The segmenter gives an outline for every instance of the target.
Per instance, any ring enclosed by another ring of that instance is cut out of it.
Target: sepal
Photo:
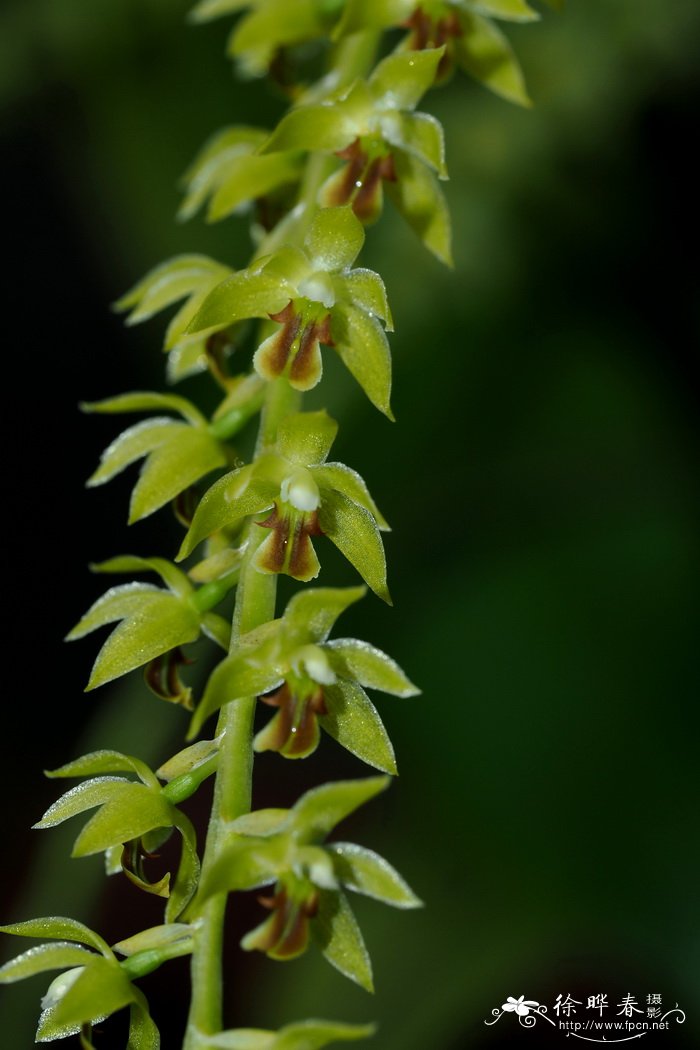
[[[327,961],[344,975],[372,994],[374,990],[371,960],[358,924],[346,897],[342,892],[320,891],[317,920],[313,928],[313,937]]]
[[[522,69],[508,40],[499,28],[489,19],[475,12],[463,11],[459,15],[462,33],[455,42],[455,57],[462,69],[497,94],[509,101],[529,108],[532,104],[526,90]]]

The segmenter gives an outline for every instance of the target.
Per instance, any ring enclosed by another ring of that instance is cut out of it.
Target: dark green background
[[[378,699],[397,748],[401,775],[391,792],[342,832],[386,853],[426,901],[426,911],[402,915],[361,900],[357,907],[375,963],[377,995],[372,1001],[313,955],[287,967],[239,955],[234,943],[257,912],[231,917],[229,1023],[272,1026],[308,1015],[379,1021],[381,1050],[436,1050],[563,1045],[564,1034],[523,1032],[511,1014],[489,1029],[482,1021],[511,994],[553,1004],[555,997],[659,993],[688,1012],[686,1024],[652,1045],[692,1047],[700,1037],[697,860],[697,488],[695,466],[697,240],[689,233],[696,202],[699,14],[695,0],[573,0],[564,14],[508,31],[522,57],[536,109],[519,111],[460,77],[428,100],[447,132],[457,269],[445,273],[391,213],[369,235],[364,261],[384,274],[395,314],[395,427],[373,412],[327,350],[322,400],[342,423],[336,456],[363,472],[395,530],[387,542],[394,611],[369,598],[341,622],[341,633],[362,636],[394,654],[424,690],[416,700]],[[82,697],[94,643],[64,648],[59,640],[99,591],[83,565],[120,551],[173,554],[177,536],[163,515],[125,533],[127,482],[86,495],[81,486],[119,422],[78,418],[75,402],[161,383],[160,323],[127,334],[106,307],[138,276],[167,255],[195,249],[243,266],[249,250],[243,221],[176,226],[177,179],[206,135],[229,121],[273,124],[283,104],[260,83],[240,89],[222,55],[225,27],[185,28],[183,0],[14,0],[0,14],[0,60],[7,299],[5,365],[17,370],[6,384],[5,517],[17,519],[6,550],[5,679],[3,921],[70,911],[115,939],[158,921],[158,906],[114,879],[100,898],[99,859],[68,862],[72,828],[40,834],[26,831],[56,794],[39,773],[93,746],[119,746],[159,762],[184,728],[180,714],[150,698],[139,680]],[[288,803],[319,778],[362,775],[359,766],[329,741],[303,766],[265,756],[255,777],[259,805]],[[175,1050],[184,1012],[186,962],[145,980],[166,1050]],[[0,1022],[9,1050],[29,1048],[42,981],[4,992]],[[350,572],[320,543],[324,583],[352,582]]]

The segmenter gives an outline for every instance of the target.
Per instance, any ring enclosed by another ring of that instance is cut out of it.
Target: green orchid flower
[[[105,414],[136,412],[158,409],[175,412],[184,418],[180,421],[164,416],[152,417],[130,427],[117,437],[103,453],[98,467],[88,480],[88,487],[96,487],[106,483],[137,461],[146,458],[130,501],[129,524],[143,519],[177,498],[196,482],[216,469],[225,466],[229,460],[227,449],[221,442],[215,430],[190,401],[175,395],[146,392],[136,392],[94,403],[86,403],[81,406],[84,411]]]
[[[342,7],[343,0],[200,0],[191,13],[192,21],[203,22],[241,11],[247,11],[234,28],[228,44],[228,54],[237,60],[241,74],[249,76],[260,76],[267,72],[276,54],[282,49],[327,35],[332,28]]]
[[[137,758],[116,751],[102,750],[88,754],[46,774],[52,778],[90,777],[85,781],[68,791],[52,804],[33,828],[42,830],[56,826],[73,817],[98,808],[75,840],[72,856],[82,857],[105,853],[109,875],[121,868],[136,887],[166,899],[166,922],[172,922],[179,917],[192,897],[198,882],[200,865],[196,847],[196,834],[190,819],[174,805],[169,796],[168,787],[163,788],[149,766]],[[140,865],[142,855],[148,856],[168,838],[172,829],[178,829],[182,839],[182,850],[173,886],[169,873],[156,883],[147,881]],[[118,774],[136,774],[136,781]]]
[[[160,1050],[160,1035],[149,1013],[147,1002],[142,992],[131,981],[155,969],[167,960],[191,953],[192,947],[191,928],[184,924],[169,924],[153,928],[110,947],[100,935],[76,920],[58,916],[49,916],[0,927],[2,933],[57,942],[41,944],[13,959],[0,969],[0,983],[11,983],[57,968],[65,971],[51,983],[42,1000],[42,1010],[35,1042],[47,1042],[80,1034],[82,1047],[91,1048],[91,1027],[126,1006],[130,1007],[130,1020],[128,1046],[134,1050]],[[115,953],[128,957],[125,961],[118,961]]]
[[[319,202],[325,205],[349,204],[364,224],[375,221],[382,209],[384,183],[395,205],[428,247],[443,261],[451,265],[449,216],[445,199],[436,179],[447,179],[443,132],[440,123],[431,115],[415,111],[416,105],[434,82],[445,48],[392,54],[379,63],[367,81],[358,80],[338,97],[296,107],[284,117],[261,150],[262,154],[301,150],[334,153],[347,163],[330,178],[321,190]]]
[[[421,907],[421,902],[389,863],[372,851],[349,843],[322,844],[330,832],[347,816],[386,788],[390,780],[384,776],[325,785],[305,793],[290,810],[276,809],[261,810],[242,817],[229,825],[231,838],[203,879],[191,909],[195,914],[213,894],[273,886],[273,896],[260,902],[272,913],[262,924],[244,937],[241,943],[244,950],[259,950],[276,960],[288,960],[304,953],[312,937],[331,964],[367,990],[372,991],[371,961],[344,890],[354,891],[403,909]]]
[[[211,610],[226,594],[235,581],[235,573],[196,589],[183,571],[164,559],[121,556],[91,567],[98,573],[155,572],[166,585],[165,589],[150,584],[133,582],[110,588],[89,610],[67,636],[68,641],[76,640],[114,621],[121,621],[103,645],[95,661],[87,687],[88,692],[140,666],[147,665],[175,651],[175,658],[149,667],[149,683],[160,696],[178,701],[191,708],[191,693],[177,684],[168,691],[168,676],[176,675],[179,646],[196,641],[203,633],[228,652],[230,626],[223,618]],[[159,693],[158,678],[166,678]]]
[[[117,960],[112,950],[100,936],[81,923],[68,918],[52,916],[0,927],[2,933],[35,938],[46,938],[56,943],[43,943],[26,951],[0,968],[0,983],[11,983],[54,970],[64,970],[62,974],[52,981],[42,999],[42,1010],[36,1035],[36,1042],[46,1042],[81,1034],[81,1046],[91,1047],[92,1024],[101,1022],[124,1007],[130,1007],[129,1045],[144,1050],[159,1050],[160,1040],[158,1029],[150,1016],[145,995],[130,981],[130,975]]]
[[[191,218],[208,199],[207,222],[215,222],[245,209],[251,202],[270,197],[287,185],[298,181],[302,174],[304,157],[303,152],[293,151],[262,156],[257,151],[270,136],[267,130],[246,126],[230,126],[222,129],[210,137],[184,176],[186,194],[177,216],[183,220]]]
[[[420,694],[393,659],[367,643],[353,639],[327,640],[340,613],[364,596],[364,587],[343,589],[315,588],[296,595],[290,600],[282,617],[242,637],[235,651],[216,667],[192,720],[191,735],[197,733],[207,718],[225,704],[254,695],[278,710],[267,726],[258,733],[254,741],[255,751],[274,750],[288,758],[305,758],[318,747],[321,728],[360,759],[391,775],[397,772],[393,748],[381,720],[364,688],[376,689],[403,698]]]
[[[285,418],[279,428],[276,446],[253,463],[226,474],[204,494],[177,557],[179,561],[189,555],[200,542],[218,530],[240,528],[248,517],[271,511],[267,519],[257,522],[260,527],[270,529],[270,535],[257,550],[254,564],[259,571],[266,573],[283,573],[305,582],[316,577],[321,569],[310,537],[323,533],[336,545],[377,595],[390,604],[386,575],[386,563],[380,531],[389,529],[360,475],[343,464],[325,462],[339,427],[324,410],[318,412],[296,413]]]
[[[391,357],[383,325],[392,330],[392,320],[382,279],[372,271],[352,266],[364,243],[364,230],[349,208],[338,207],[319,210],[310,227],[302,249],[285,246],[224,280],[210,292],[189,324],[189,333],[213,331],[249,318],[271,319],[279,326],[257,349],[253,363],[259,375],[269,380],[285,376],[294,388],[305,392],[319,383],[323,369],[319,343],[335,347],[346,366],[375,406],[390,418]]]
[[[184,299],[184,303],[180,306],[167,327],[163,348],[168,354],[167,375],[171,383],[211,367],[213,357],[229,346],[224,332],[208,333],[206,339],[186,334],[187,325],[210,290],[232,272],[230,268],[206,256],[189,254],[176,256],[155,267],[139,282],[113,305],[116,311],[130,311],[126,321],[127,325],[142,323],[161,311]]]
[[[414,0],[346,0],[335,34],[339,38],[367,28],[384,29],[396,26],[405,26],[409,32],[401,47],[410,50],[445,47],[437,72],[437,80],[444,80],[456,66],[503,98],[524,106],[531,104],[526,91],[522,70],[509,42],[497,25],[497,21],[524,23],[538,20],[541,15],[525,0],[422,0],[418,3]]]

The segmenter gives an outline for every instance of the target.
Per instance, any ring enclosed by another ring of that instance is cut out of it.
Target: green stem
[[[227,704],[222,710],[217,727],[217,735],[224,733],[214,790],[214,798],[202,865],[203,873],[215,862],[226,839],[227,824],[251,810],[253,756],[252,741],[256,697]],[[183,1050],[204,1050],[206,1037],[221,1031],[223,1022],[223,996],[222,957],[226,896],[222,894],[209,899],[195,925],[192,964],[192,1000]],[[250,522],[247,547],[240,574],[233,617],[231,644],[232,651],[242,634],[274,618],[277,576],[259,573],[253,564],[254,556],[265,536],[254,521]],[[366,74],[373,64],[379,40],[378,32],[359,33],[339,45],[333,58],[332,75],[335,90]],[[318,192],[327,175],[331,159],[323,154],[312,154],[309,158],[297,208],[298,221],[279,224],[284,241],[301,243],[314,211]],[[256,450],[256,458],[274,445],[280,422],[299,407],[300,395],[291,389],[286,379],[280,379],[270,384],[264,402]],[[276,249],[279,235],[276,229],[259,246],[256,257]]]
[[[222,707],[216,734],[224,733],[215,782],[213,803],[202,865],[206,872],[216,860],[225,841],[227,824],[251,810],[253,754],[252,741],[256,697],[251,697]],[[223,1020],[223,987],[222,974],[223,930],[227,897],[223,894],[210,899],[195,922],[191,971],[192,979],[192,998],[184,1050],[198,1050],[205,1045],[206,1036],[221,1032]],[[274,618],[277,576],[260,573],[254,566],[254,556],[265,535],[253,519],[249,525],[246,552],[240,574],[233,617],[231,645],[233,650],[241,635]],[[270,384],[262,414],[256,455],[274,443],[280,422],[298,407],[299,395],[282,379]]]

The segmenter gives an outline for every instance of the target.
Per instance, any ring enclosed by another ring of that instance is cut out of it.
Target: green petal
[[[305,242],[306,249],[317,268],[329,272],[343,271],[351,266],[360,252],[365,240],[364,228],[353,212],[350,206],[324,208],[318,211],[313,221]]]
[[[134,307],[127,320],[127,324],[134,324],[147,319],[182,298],[200,289],[202,285],[227,272],[227,268],[207,257],[199,255],[181,255],[167,261],[151,271],[132,289],[115,304],[115,309],[122,310]]]
[[[231,633],[231,624],[223,617],[213,612],[209,611],[203,615],[201,623],[201,629],[203,634],[214,642],[227,653],[230,647]]]
[[[58,1028],[88,1022],[97,1016],[107,1017],[135,999],[135,990],[118,963],[97,957],[92,960],[56,1005],[52,1015],[53,1024]]]
[[[334,279],[334,289],[338,298],[348,301],[366,313],[377,317],[384,322],[389,331],[393,331],[393,321],[383,280],[376,272],[363,268],[356,268],[346,275],[338,276]]]
[[[58,977],[50,986],[42,1002],[42,1009],[35,1037],[35,1042],[42,1043],[59,1039],[64,1039],[74,1035],[80,1035],[82,1050],[95,1050],[93,1043],[87,1039],[82,1031],[82,1024],[56,1025],[54,1019],[60,996],[56,995],[55,985],[59,983],[63,987],[62,996],[77,978],[84,968],[73,968]],[[105,1015],[97,1015],[90,1019],[92,1023],[99,1023],[105,1019]],[[55,996],[51,1000],[48,996]]]
[[[153,927],[140,932],[115,944],[113,950],[123,956],[128,957],[140,952],[164,949],[168,949],[176,945],[192,946],[193,932],[191,925],[180,923],[170,923]]]
[[[197,848],[196,832],[190,820],[182,813],[176,810],[174,822],[182,837],[182,848],[180,862],[165,910],[165,923],[174,923],[181,915],[196,891],[200,875],[200,864]]]
[[[221,736],[215,739],[199,741],[183,749],[158,768],[157,774],[160,779],[169,782],[196,769],[218,752],[221,741]]]
[[[269,808],[243,815],[230,823],[230,830],[240,835],[258,837],[266,837],[276,834],[286,826],[290,813],[289,809]]]
[[[395,754],[386,730],[376,709],[363,689],[355,683],[341,680],[334,685],[323,687],[328,713],[319,718],[321,726],[340,744],[361,760],[383,772],[393,775],[397,774]]]
[[[455,42],[455,55],[460,66],[469,74],[501,97],[526,107],[532,106],[527,94],[522,70],[510,44],[500,29],[490,20],[479,15],[463,12],[460,17],[463,33]]]
[[[333,843],[327,848],[334,855],[336,875],[346,888],[373,898],[398,908],[409,909],[421,907],[422,903],[416,896],[408,885],[390,864],[382,857],[369,849],[349,843]]]
[[[208,681],[203,697],[193,716],[188,737],[192,738],[199,730],[208,717],[227,703],[264,693],[280,682],[280,674],[276,668],[264,662],[257,660],[245,651],[238,651],[223,660],[215,669]]]
[[[172,592],[182,597],[186,597],[193,592],[193,588],[186,574],[170,562],[159,557],[146,558],[130,555],[122,555],[90,566],[91,571],[98,573],[117,573],[147,571],[152,571],[159,575]]]
[[[388,108],[411,111],[434,82],[439,64],[446,49],[441,48],[395,52],[384,59],[377,65],[369,80],[369,85],[374,97]]]
[[[130,1023],[127,1050],[160,1050],[160,1034],[148,1011],[146,999],[138,989],[132,988],[139,1001],[131,1003],[130,1012]]]
[[[220,581],[224,578],[240,570],[244,554],[244,550],[240,547],[235,548],[223,548],[209,555],[190,569],[188,573],[189,578],[200,584],[207,584]]]
[[[290,286],[296,286],[304,280],[311,272],[311,264],[307,255],[304,251],[293,245],[284,243],[271,254],[260,259],[257,265],[265,275],[283,283],[288,282],[290,292],[294,289]]]
[[[384,137],[391,144],[407,151],[435,170],[441,179],[447,179],[444,133],[441,123],[432,115],[424,113],[407,113],[395,112],[387,115],[382,121],[382,129]]]
[[[286,844],[274,836],[267,839],[257,839],[232,836],[232,842],[224,848],[216,860],[203,875],[196,901],[196,906],[200,905],[211,896],[216,894],[254,889],[275,882],[279,874],[286,868]]]
[[[326,640],[339,616],[351,605],[363,598],[367,590],[360,586],[348,588],[312,588],[300,591],[290,600],[286,608],[283,619],[284,628],[290,644],[302,645],[308,642],[320,643]]]
[[[324,410],[314,412],[296,413],[286,417],[282,422],[278,430],[277,447],[281,455],[293,463],[303,466],[315,466],[325,461],[338,432],[338,423]]]
[[[95,402],[87,402],[81,403],[81,410],[90,413],[95,412],[101,414],[115,414],[156,410],[169,410],[177,413],[193,425],[206,425],[206,419],[198,409],[189,400],[174,394],[136,391]]]
[[[276,1050],[278,1044],[274,1033],[255,1029],[236,1029],[220,1033],[210,1038],[206,1050],[256,1050]]]
[[[93,604],[85,615],[66,637],[68,641],[76,640],[109,623],[138,614],[144,603],[147,603],[155,596],[165,594],[162,590],[151,584],[134,582],[111,588]]]
[[[220,1033],[207,1039],[207,1050],[278,1050],[319,1050],[333,1042],[350,1041],[368,1037],[374,1034],[376,1028],[372,1025],[352,1025],[319,1020],[309,1020],[286,1025],[276,1033],[257,1029],[236,1029]]]
[[[77,838],[71,856],[82,857],[101,852],[112,846],[132,840],[155,828],[172,826],[174,822],[174,807],[160,794],[140,784],[126,783],[115,785],[117,789],[85,826]]]
[[[189,555],[199,543],[214,532],[272,507],[274,500],[279,494],[279,484],[256,477],[250,467],[245,467],[226,475],[209,488],[198,505],[192,523],[175,560],[180,561]]]
[[[326,959],[345,976],[354,981],[367,991],[373,992],[373,984],[371,962],[358,925],[346,898],[342,893],[322,890],[319,895],[319,911],[312,925],[312,934]]]
[[[168,353],[185,341],[197,338],[189,333],[189,326],[212,290],[226,277],[231,275],[231,270],[227,270],[209,285],[191,296],[175,314],[166,330],[164,345],[163,349]],[[227,327],[225,323],[200,334],[200,344],[205,353],[207,337],[214,331]]]
[[[49,916],[8,925],[0,926],[0,933],[27,937],[53,939],[78,943],[95,949],[106,956],[111,956],[111,951],[106,943],[99,935],[83,924],[74,919],[57,916]]]
[[[194,22],[206,22],[222,16],[234,13],[251,6],[252,0],[200,0],[190,12],[188,18]]]
[[[87,483],[88,487],[96,487],[110,480],[136,461],[177,436],[185,425],[165,417],[158,417],[153,419],[145,420],[127,429],[114,440],[102,454],[100,464]]]
[[[383,652],[368,643],[354,639],[338,639],[327,643],[325,650],[334,672],[343,678],[356,681],[366,688],[377,689],[403,698],[419,695],[420,691],[408,679],[396,662]]]
[[[172,385],[190,376],[206,371],[208,367],[208,360],[206,354],[206,338],[193,337],[184,341],[170,350],[166,364],[166,376],[168,384]]]
[[[239,23],[229,47],[229,53],[235,56],[243,55],[247,52],[271,52],[282,46],[291,45],[315,38],[324,32],[324,24],[319,15],[319,6],[316,0],[296,0],[296,2],[268,0],[268,2],[259,6]]]
[[[291,812],[290,819],[293,824],[298,842],[303,843],[322,840],[344,819],[358,808],[373,798],[388,787],[390,780],[388,775],[348,781],[340,781],[315,788],[305,793],[297,802]]]
[[[264,318],[283,309],[291,297],[290,289],[280,286],[280,281],[265,273],[248,270],[243,270],[225,279],[210,291],[187,328],[188,333],[194,333],[231,324],[249,318]]]
[[[53,827],[74,816],[109,801],[125,786],[137,786],[124,778],[113,776],[105,776],[85,782],[71,789],[54,802],[44,814],[40,821],[33,825],[33,829],[43,829]]]
[[[372,514],[339,492],[331,489],[323,489],[319,514],[319,523],[322,530],[356,569],[373,591],[388,604],[392,604],[387,585],[386,572],[386,561],[380,532]]]
[[[251,155],[268,137],[268,133],[262,129],[246,126],[237,126],[222,128],[208,139],[186,173],[183,180],[187,187],[187,194],[178,212],[178,218],[185,220],[193,216],[209,194],[213,192],[241,158]]]
[[[541,16],[524,0],[472,0],[471,6],[480,13],[487,16],[514,22],[523,22],[539,20]]]
[[[395,205],[429,250],[448,266],[452,266],[451,241],[451,222],[445,197],[433,173],[422,163],[408,153],[397,149],[394,154],[397,181],[386,183],[386,190]]]
[[[0,983],[12,983],[51,970],[84,966],[91,960],[102,958],[84,948],[73,944],[56,943],[58,944],[45,944],[32,948],[13,959],[0,968]]]
[[[176,647],[196,640],[200,632],[199,617],[195,610],[175,596],[164,592],[157,592],[144,598],[140,606],[114,630],[102,647],[95,661],[87,688],[91,690],[135,669]]]
[[[206,219],[211,222],[218,221],[229,215],[246,202],[263,197],[281,186],[299,180],[301,173],[300,153],[295,152],[285,152],[261,156],[253,155],[238,158],[229,173],[225,174],[212,196]]]
[[[342,1041],[351,1041],[371,1037],[376,1030],[374,1025],[354,1025],[318,1020],[309,1020],[284,1026],[277,1034],[277,1038],[272,1045],[271,1050],[321,1050],[330,1043]]]
[[[289,111],[282,119],[263,148],[263,152],[268,153],[291,150],[309,150],[335,153],[345,149],[363,132],[364,122],[359,120],[355,108],[337,102],[305,106]]]
[[[181,424],[181,429],[151,453],[142,470],[131,497],[129,523],[144,519],[169,502],[191,485],[215,469],[226,465],[226,457],[219,442],[205,430]]]
[[[275,1033],[254,1029],[237,1029],[224,1032],[207,1038],[206,1050],[274,1050],[276,1043]]]
[[[327,488],[334,489],[365,509],[375,518],[380,531],[391,531],[389,526],[377,507],[368,490],[365,482],[358,473],[345,465],[340,463],[327,463],[312,469],[312,474],[319,488]]]
[[[390,419],[394,419],[390,404],[391,386],[391,356],[388,341],[380,323],[370,314],[349,303],[338,302],[331,313],[331,329],[334,342],[343,362],[365,392],[371,402]]]
[[[411,15],[416,5],[414,0],[346,0],[343,16],[335,32],[335,37],[340,37],[369,29],[383,29],[400,25]]]
[[[158,786],[157,778],[146,764],[138,759],[114,750],[99,750],[85,755],[54,770],[46,771],[45,775],[51,778],[61,778],[130,772],[136,773],[144,785]]]

